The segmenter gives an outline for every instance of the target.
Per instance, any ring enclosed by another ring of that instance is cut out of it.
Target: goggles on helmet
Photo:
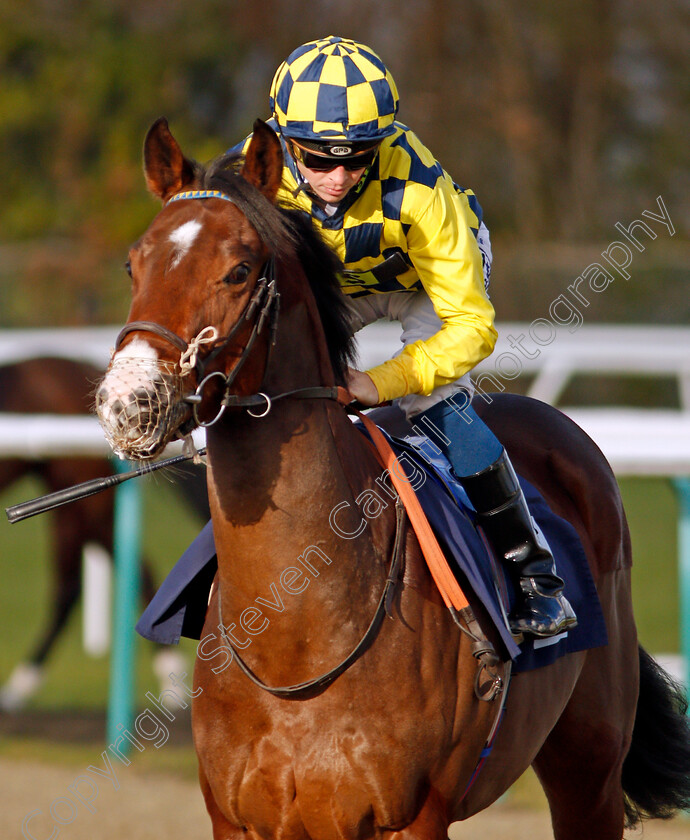
[[[300,143],[290,138],[289,143],[293,156],[308,169],[315,171],[330,171],[342,166],[348,171],[352,172],[369,167],[375,160],[379,147],[379,143],[359,151],[354,144],[349,144],[344,142],[327,144],[309,143]]]

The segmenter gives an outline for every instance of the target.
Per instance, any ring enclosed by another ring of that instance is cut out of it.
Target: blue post
[[[139,483],[135,479],[120,485],[116,491],[114,518],[114,566],[113,627],[107,729],[108,744],[112,744],[121,734],[121,730],[131,728],[134,716],[134,704],[136,635],[134,629],[137,617],[140,586],[141,495]],[[119,461],[117,467],[121,473],[132,468],[128,462]],[[121,744],[122,751],[126,752],[128,744],[126,738]]]
[[[686,682],[690,681],[690,477],[682,477],[674,480],[679,506],[678,544],[679,556],[680,627],[681,652],[684,664],[684,678]]]

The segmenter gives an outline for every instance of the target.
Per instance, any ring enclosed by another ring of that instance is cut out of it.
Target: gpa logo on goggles
[[[329,154],[340,157],[343,156],[349,156],[352,152],[352,147],[348,146],[344,146],[333,146],[328,149]]]

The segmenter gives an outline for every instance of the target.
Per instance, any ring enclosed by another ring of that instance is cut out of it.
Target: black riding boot
[[[556,635],[577,624],[575,613],[563,593],[563,581],[556,573],[554,559],[546,542],[529,512],[525,498],[509,458],[504,450],[499,458],[484,470],[474,475],[459,478],[478,515],[478,520],[494,552],[505,561],[505,568],[515,584],[516,604],[508,617],[512,632],[544,637]]]

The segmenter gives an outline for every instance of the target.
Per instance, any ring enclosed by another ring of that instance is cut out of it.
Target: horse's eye
[[[130,277],[131,279],[132,275],[132,272],[131,263],[128,259],[125,265],[125,269]]]
[[[225,276],[224,281],[227,284],[239,284],[245,281],[251,272],[251,266],[246,263],[241,263],[236,266]]]

